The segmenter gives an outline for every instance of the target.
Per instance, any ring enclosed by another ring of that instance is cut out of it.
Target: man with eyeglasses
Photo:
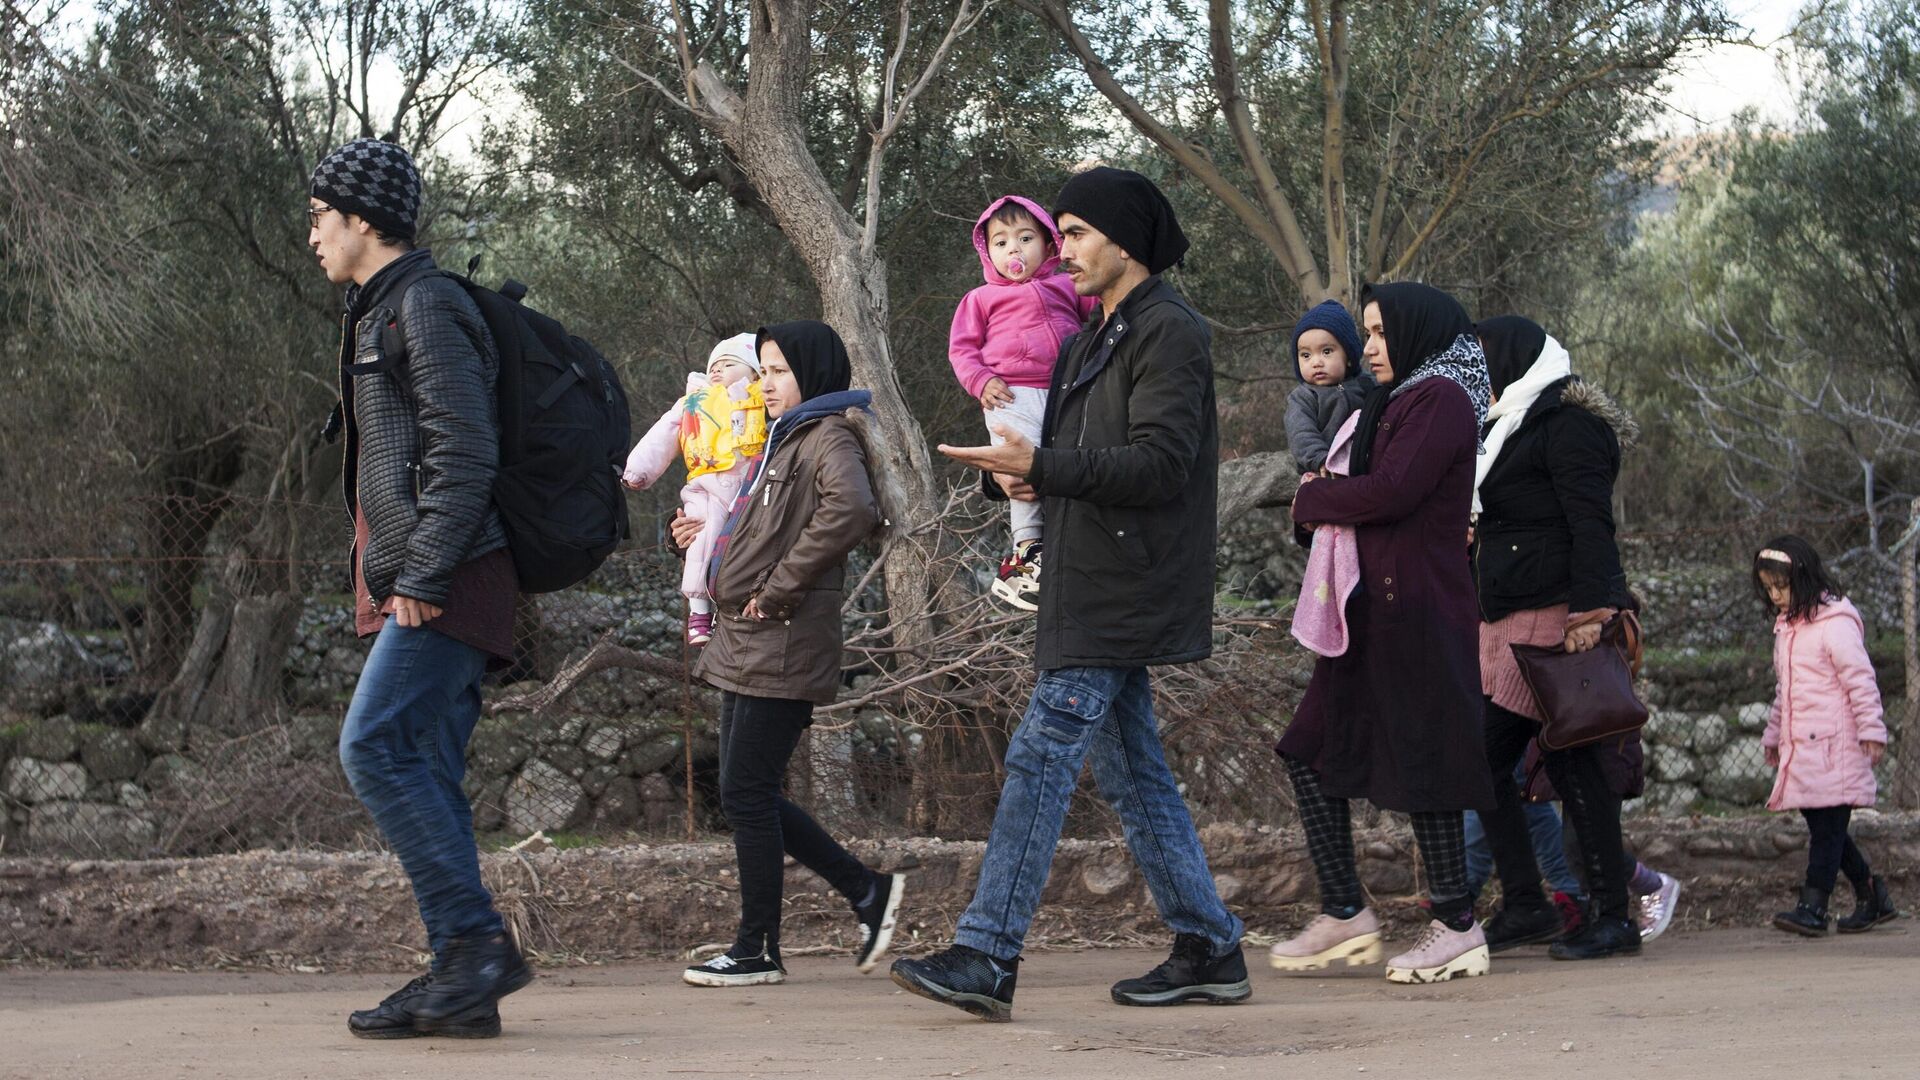
[[[362,138],[336,149],[313,171],[307,239],[329,280],[346,288],[338,404],[327,435],[346,434],[343,491],[354,530],[352,566],[356,631],[375,638],[341,730],[340,755],[347,777],[411,879],[433,955],[431,969],[373,1007],[350,1015],[349,1031],[365,1039],[421,1036],[494,1037],[501,1031],[496,1001],[533,979],[481,880],[470,808],[462,789],[466,746],[480,714],[480,682],[489,665],[511,662],[517,578],[491,491],[500,450],[495,397],[498,354],[476,305],[457,283],[436,271],[430,251],[413,246],[421,199],[421,178],[407,151],[391,143]]]

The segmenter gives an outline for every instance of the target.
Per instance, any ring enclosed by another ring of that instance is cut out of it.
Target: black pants
[[[1868,862],[1848,833],[1852,809],[1849,805],[1801,810],[1810,832],[1806,886],[1828,893],[1832,892],[1840,872],[1844,871],[1856,894],[1867,895],[1871,887],[1871,872]]]
[[[1621,800],[1609,784],[1600,759],[1601,747],[1593,745],[1543,753],[1543,762],[1577,838],[1578,862],[1598,916],[1625,921],[1630,918],[1627,883],[1630,875],[1624,852],[1620,813]],[[1548,905],[1522,808],[1522,795],[1512,775],[1541,725],[1487,700],[1485,738],[1495,797],[1495,809],[1480,815],[1502,887],[1503,905],[1518,907],[1543,907]]]
[[[1325,796],[1313,768],[1290,757],[1285,758],[1296,797],[1296,805],[1317,877],[1323,912],[1365,905],[1353,847],[1349,800]],[[1467,891],[1463,811],[1447,812],[1415,812],[1409,815],[1423,867],[1427,872],[1429,897],[1435,917],[1447,922],[1471,910],[1472,900]]]
[[[872,872],[824,831],[805,811],[783,797],[783,789],[790,758],[810,723],[813,704],[803,701],[754,697],[723,692],[719,726],[720,754],[720,791],[723,809],[733,830],[739,871],[742,915],[734,949],[737,955],[758,954],[763,948],[777,952],[784,881],[784,856],[791,855],[855,904],[864,899],[873,880]]]

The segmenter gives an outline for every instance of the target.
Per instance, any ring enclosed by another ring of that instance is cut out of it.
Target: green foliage
[[[1669,219],[1645,221],[1618,274],[1593,287],[1583,328],[1599,345],[1602,377],[1627,390],[1640,407],[1655,456],[1632,489],[1672,520],[1738,513],[1828,519],[1835,544],[1885,544],[1877,522],[1920,490],[1920,232],[1920,58],[1920,19],[1911,0],[1891,1],[1812,24],[1801,54],[1800,117],[1790,128],[1748,121],[1725,138],[1703,141],[1684,160],[1678,205]],[[1674,470],[1667,465],[1689,457],[1699,465]]]

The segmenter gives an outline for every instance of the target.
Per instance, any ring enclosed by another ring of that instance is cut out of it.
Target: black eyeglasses
[[[321,217],[337,208],[329,206],[322,207],[309,207],[304,210],[310,229],[317,228]]]

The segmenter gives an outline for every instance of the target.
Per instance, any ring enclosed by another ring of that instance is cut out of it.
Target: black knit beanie
[[[1180,263],[1190,244],[1178,224],[1171,203],[1152,181],[1139,173],[1102,166],[1083,171],[1070,179],[1057,195],[1052,213],[1057,223],[1063,214],[1075,215],[1116,243],[1132,257],[1146,265],[1150,273],[1158,274]]]
[[[358,139],[339,147],[319,163],[312,174],[310,195],[343,212],[360,215],[383,234],[411,243],[415,236],[423,186],[411,156],[397,144],[371,139]]]

